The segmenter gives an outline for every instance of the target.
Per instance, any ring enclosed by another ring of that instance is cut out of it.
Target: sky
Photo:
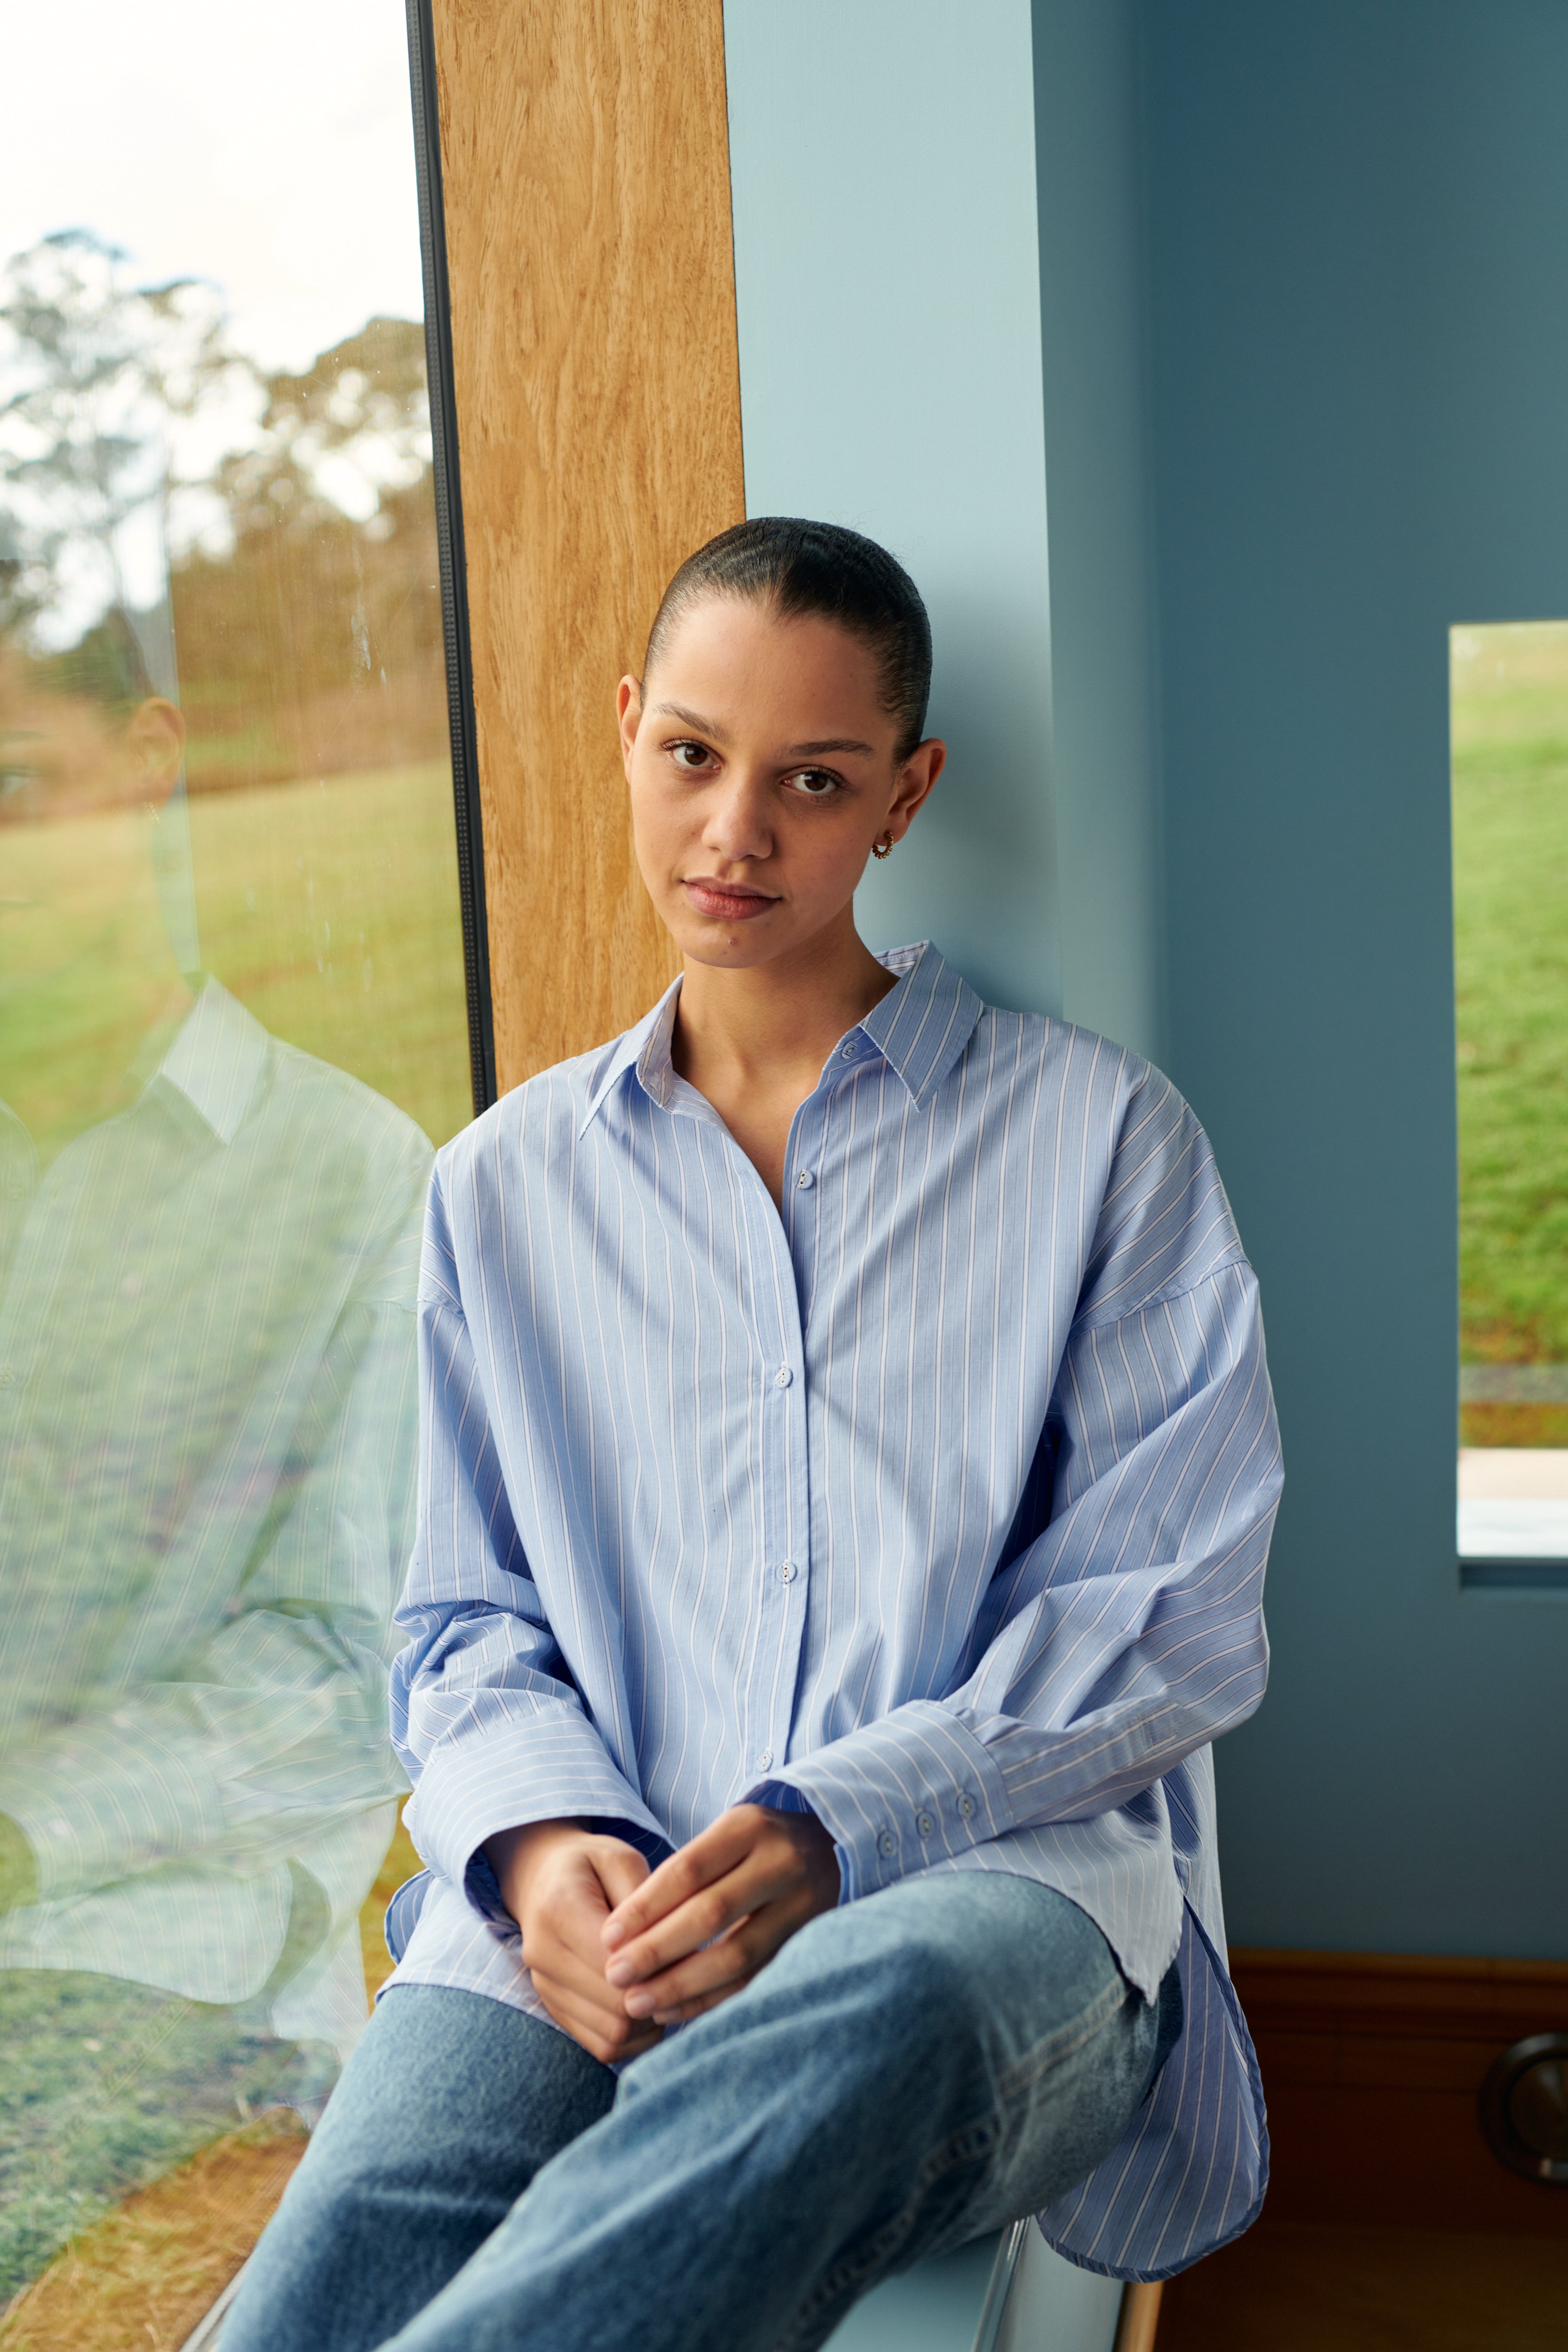
[[[85,226],[130,249],[151,280],[192,274],[216,281],[230,302],[235,341],[263,366],[296,369],[378,313],[419,319],[423,310],[405,15],[401,0],[268,0],[266,7],[240,7],[231,0],[74,0],[45,9],[10,0],[4,12],[8,106],[0,155],[0,261],[58,228]]]

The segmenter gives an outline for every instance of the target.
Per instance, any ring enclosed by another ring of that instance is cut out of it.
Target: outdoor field
[[[1453,779],[1458,1093],[1459,1108],[1461,1356],[1467,1363],[1568,1366],[1568,623],[1456,629],[1453,637]],[[1568,1404],[1499,1404],[1465,1407],[1465,1437],[1469,1444],[1568,1445]]]
[[[201,961],[272,1034],[348,1071],[398,1105],[439,1145],[472,1117],[462,951],[449,769],[444,761],[193,797],[188,807]],[[102,1002],[89,972],[128,967],[135,943],[116,927],[130,921],[110,900],[132,835],[151,833],[140,812],[118,811],[5,832],[6,897],[31,902],[26,919],[48,928],[59,982],[47,993],[54,1016],[32,1012],[26,1034],[5,1034],[4,998],[0,996],[0,1062],[32,1097],[47,1073],[68,1096],[76,1039],[93,1045],[90,1004]]]

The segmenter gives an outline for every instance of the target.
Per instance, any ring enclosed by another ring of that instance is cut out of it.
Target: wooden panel
[[[1157,2352],[1561,2352],[1568,2331],[1568,2246],[1560,2241],[1470,2232],[1279,2224],[1267,2216],[1254,2231],[1169,2284],[1159,2320]]]
[[[721,0],[435,0],[434,15],[498,1075],[502,1088],[626,1027],[668,983],[677,963],[635,868],[612,702],[619,675],[637,668],[661,588],[683,555],[744,514]]]
[[[1568,2028],[1568,1966],[1561,1963],[1236,1949],[1231,1954],[1232,1973],[1256,2041],[1268,2105],[1273,2163],[1267,2210],[1269,2221],[1568,2236],[1568,2190],[1517,2178],[1493,2158],[1480,2133],[1477,2097],[1489,2067],[1503,2048],[1531,2033]]]

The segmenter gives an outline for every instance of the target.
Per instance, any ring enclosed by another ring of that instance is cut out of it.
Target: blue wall
[[[917,827],[861,892],[861,927],[874,946],[932,935],[994,1002],[1058,1007],[1061,989],[1051,758],[1051,688],[1028,6],[1026,0],[994,0],[973,12],[933,0],[727,0],[725,20],[747,511],[809,514],[861,528],[900,556],[927,596],[937,652],[930,727],[952,739],[952,767]]]
[[[1522,1955],[1568,1953],[1563,1819],[1568,1783],[1568,1599],[1459,1593],[1454,1543],[1457,1282],[1447,632],[1458,621],[1568,614],[1568,8],[1542,0],[1151,0],[1143,12],[1155,476],[1159,511],[1171,1068],[1209,1127],[1264,1293],[1289,1477],[1269,1580],[1275,1670],[1266,1707],[1219,1755],[1231,1933],[1250,1943]]]
[[[873,940],[933,933],[995,1001],[1064,1010],[1164,1059],[1210,1128],[1263,1288],[1289,1473],[1270,1584],[1275,1677],[1263,1713],[1220,1748],[1223,1856],[1235,1939],[1329,1948],[1568,1954],[1563,1844],[1568,1597],[1459,1592],[1454,1544],[1457,1277],[1447,704],[1450,623],[1568,613],[1568,8],[1552,0],[726,0],[726,31],[748,506],[858,522],[901,553],[929,594],[940,652],[933,721],[955,744],[940,800],[864,895]]]

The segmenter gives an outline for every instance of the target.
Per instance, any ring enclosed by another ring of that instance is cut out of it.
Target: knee
[[[821,1931],[818,1952],[802,1951],[801,1959],[836,1978],[851,2002],[900,2018],[912,2032],[925,2018],[958,2021],[975,1999],[984,1963],[966,1906],[950,1892],[952,1883],[925,1881],[900,1886],[863,1900],[813,1924]]]

